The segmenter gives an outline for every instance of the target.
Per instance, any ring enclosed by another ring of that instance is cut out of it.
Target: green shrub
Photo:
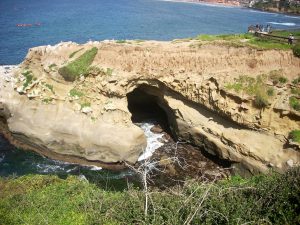
[[[257,94],[255,96],[254,102],[254,106],[258,108],[264,108],[269,105],[268,99],[266,94],[262,92],[257,92]]]
[[[84,96],[84,93],[74,88],[70,90],[69,95],[72,97],[76,97],[74,96],[80,97]]]
[[[48,103],[52,102],[53,99],[50,97],[48,98],[46,98],[42,99],[42,102],[46,104],[50,104]]]
[[[283,175],[274,173],[267,175],[259,175],[246,179],[237,176],[215,183],[204,183],[193,180],[188,181],[182,186],[160,190],[149,190],[149,206],[148,215],[144,217],[144,206],[145,196],[142,190],[130,188],[120,191],[112,191],[100,188],[92,183],[81,181],[76,176],[70,176],[64,180],[55,176],[29,175],[17,178],[0,178],[0,218],[1,224],[54,224],[58,225],[73,224],[170,224],[210,224],[214,225],[223,224],[266,224],[300,224],[300,168],[293,168]]]
[[[289,103],[292,108],[297,111],[300,111],[300,103],[298,99],[295,97],[293,96],[289,98]]]
[[[300,44],[299,43],[295,45],[294,45],[292,49],[293,50],[293,54],[297,57],[300,57]]]
[[[269,77],[275,85],[279,83],[283,84],[287,82],[288,80],[287,78],[282,75],[282,71],[280,70],[274,70],[270,72]]]
[[[267,89],[267,95],[270,96],[274,96],[275,92],[274,88],[272,87],[271,87]]]
[[[86,75],[86,74],[98,51],[99,50],[95,47],[91,48],[93,49],[88,50],[79,57],[73,61],[68,64],[69,65],[64,66],[58,70],[59,74],[61,74],[66,81],[74,81],[82,75]]]
[[[291,91],[291,93],[295,95],[300,97],[300,88],[292,88]]]
[[[49,69],[52,70],[52,68],[56,67],[57,65],[53,63],[54,64],[49,65]]]
[[[292,82],[295,86],[296,85],[300,83],[300,76],[297,77],[299,78],[295,78]]]
[[[109,68],[107,68],[106,73],[106,75],[111,76],[113,73],[113,69]]]
[[[290,138],[295,142],[296,142],[300,143],[300,130],[294,130],[289,133],[289,138]]]
[[[286,77],[280,76],[279,78],[279,82],[282,84],[286,83],[288,80]]]
[[[80,103],[81,109],[82,109],[86,107],[90,107],[91,105],[91,103],[89,102],[82,102]]]
[[[53,86],[54,85],[46,84],[45,85],[54,95],[55,93]]]
[[[32,82],[33,81],[37,79],[33,74],[32,71],[26,71],[21,74],[25,77],[25,81],[23,85],[23,90],[27,88]]]
[[[265,108],[269,104],[268,100],[268,96],[270,96],[274,95],[274,89],[272,88],[267,89],[267,86],[265,85],[266,75],[260,75],[255,78],[243,75],[238,77],[240,78],[236,78],[234,83],[230,83],[225,85],[224,87],[229,90],[235,90],[233,91],[238,92],[242,91],[247,94],[255,96],[254,102],[253,103],[255,107],[260,108]]]

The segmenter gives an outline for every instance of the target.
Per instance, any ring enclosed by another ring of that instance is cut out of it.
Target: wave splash
[[[141,161],[146,159],[152,156],[152,155],[155,151],[157,149],[164,145],[164,144],[159,141],[163,136],[165,134],[157,134],[152,132],[151,129],[154,125],[153,123],[144,123],[142,124],[138,124],[144,132],[145,135],[147,139],[147,146],[143,153],[138,159],[138,161]]]

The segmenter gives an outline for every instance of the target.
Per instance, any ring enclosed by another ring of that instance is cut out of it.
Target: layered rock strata
[[[239,171],[248,173],[267,172],[270,167],[282,173],[291,165],[300,164],[299,144],[290,142],[288,135],[290,131],[300,129],[300,114],[289,105],[291,89],[299,87],[291,83],[299,75],[300,59],[293,56],[292,51],[260,50],[244,47],[238,48],[220,43],[204,44],[197,41],[176,42],[138,41],[128,41],[124,43],[117,43],[113,41],[102,42],[92,42],[82,45],[69,42],[51,46],[31,48],[24,62],[4,76],[5,69],[1,69],[0,112],[2,128],[11,139],[50,157],[74,161],[98,163],[105,166],[120,165],[125,161],[134,163],[145,147],[146,141],[142,130],[131,122],[131,113],[128,108],[128,94],[138,89],[147,95],[155,97],[156,104],[164,110],[167,115],[170,129],[174,137],[206,149],[209,153],[233,162]],[[73,82],[66,82],[57,70],[94,46],[99,50],[88,72]],[[260,85],[264,88],[272,88],[273,93],[263,107],[255,106],[257,94],[231,87],[235,85],[245,85],[239,83],[244,76],[253,83],[263,77]],[[287,79],[285,83],[274,83],[274,72]],[[26,76],[29,72],[34,77],[29,83]]]

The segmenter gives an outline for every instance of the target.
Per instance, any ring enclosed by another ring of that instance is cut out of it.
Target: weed
[[[69,55],[69,58],[73,58],[75,55],[76,54],[82,50],[84,49],[82,48],[80,49],[76,51],[75,51]]]
[[[258,108],[265,108],[269,104],[267,96],[263,91],[258,91],[255,96],[254,102],[254,106]]]
[[[98,51],[99,50],[95,47],[91,48],[93,49],[88,50],[79,57],[67,65],[60,68],[58,72],[61,74],[66,81],[74,81],[82,75],[84,75],[86,74]]]
[[[290,138],[295,142],[296,142],[300,143],[300,130],[294,130],[289,133],[289,138]]]
[[[286,83],[288,80],[286,77],[281,76],[280,78],[279,76],[279,82],[282,84]]]
[[[71,97],[75,97],[75,96],[79,97],[83,97],[84,95],[84,93],[74,88],[70,90],[69,94]]]
[[[229,90],[233,90],[236,92],[243,92],[248,94],[249,95],[254,95],[255,97],[253,104],[258,108],[262,108],[266,107],[269,103],[268,100],[268,96],[272,96],[274,94],[274,90],[272,89],[267,89],[266,84],[265,86],[266,75],[262,75],[258,76],[255,78],[247,76],[243,75],[245,76],[239,76],[239,78],[236,78],[234,83],[230,83],[225,85],[225,88]]]
[[[300,88],[292,88],[291,91],[291,93],[299,97],[300,97]]]
[[[267,90],[267,95],[270,96],[274,96],[275,91],[273,87],[269,87]]]
[[[85,102],[87,101],[83,102],[80,103],[81,109],[88,107],[92,106],[91,105],[91,103],[89,102]]]
[[[46,98],[42,99],[42,102],[46,104],[50,104],[48,103],[52,102],[53,99],[49,97],[50,98]]]
[[[45,85],[54,95],[55,93],[53,86],[54,85],[46,84]]]
[[[292,51],[293,49],[293,53],[296,57],[300,57],[300,44],[297,44],[293,46]]]
[[[106,73],[106,75],[111,76],[112,76],[113,72],[113,69],[109,68],[107,68]]]
[[[32,81],[36,80],[36,79],[32,73],[32,71],[26,71],[21,74],[25,77],[25,81],[23,85],[23,90],[27,88],[32,82]]]
[[[297,77],[299,78],[295,78],[292,82],[295,86],[296,85],[300,83],[300,76]]]
[[[283,84],[287,83],[288,79],[282,75],[283,71],[281,70],[273,70],[269,73],[269,77],[272,81],[274,85],[277,85],[278,83]]]
[[[235,83],[231,84],[226,84],[225,87],[227,90],[234,90],[236,92],[240,92],[243,88],[243,84],[241,83]]]
[[[49,69],[52,70],[52,68],[57,67],[57,65],[53,63],[54,64],[49,65]]]
[[[300,111],[300,102],[299,101],[296,97],[292,96],[289,98],[289,103],[292,108],[297,111]]]
[[[128,42],[125,40],[117,40],[116,43],[123,44]]]

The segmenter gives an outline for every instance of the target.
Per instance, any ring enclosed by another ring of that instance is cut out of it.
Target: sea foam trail
[[[289,26],[296,26],[296,24],[294,23],[287,23],[273,22],[268,22],[268,23],[276,25]]]
[[[163,134],[157,134],[152,132],[151,129],[154,125],[155,124],[149,123],[144,123],[140,125],[141,129],[143,130],[145,135],[147,139],[147,146],[143,153],[138,159],[138,161],[141,161],[146,159],[152,156],[152,155],[155,151],[155,150],[164,145],[159,141],[163,136]]]

